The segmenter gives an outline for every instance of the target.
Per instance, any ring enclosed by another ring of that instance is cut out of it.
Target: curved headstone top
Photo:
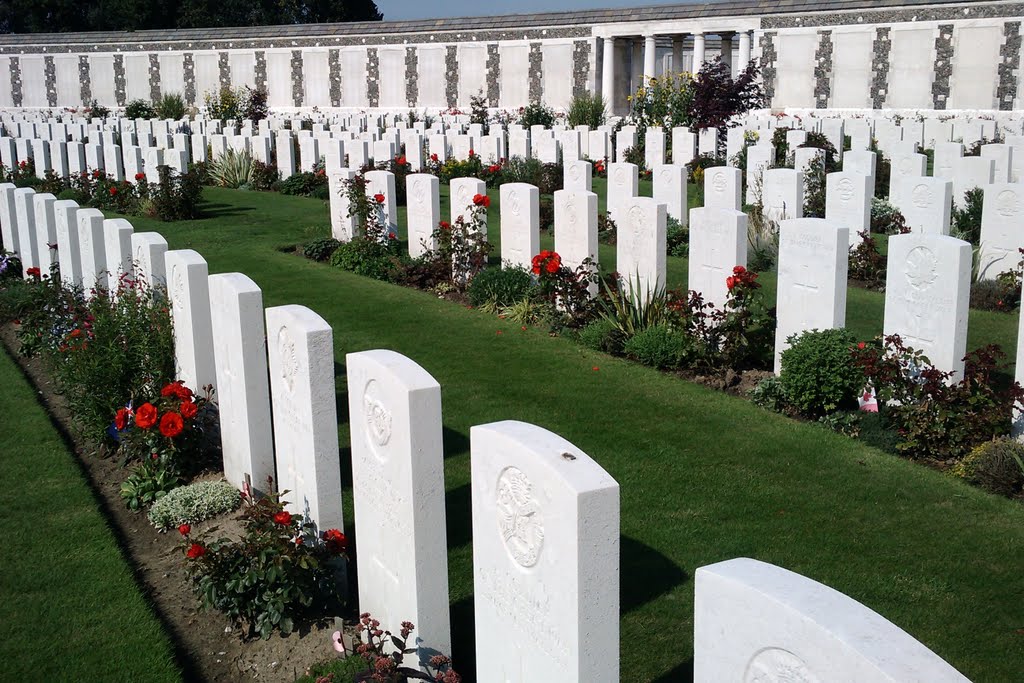
[[[748,558],[738,558],[696,569],[694,683],[785,681],[813,683],[955,683],[969,680],[913,637],[871,609],[832,588],[775,565]]]

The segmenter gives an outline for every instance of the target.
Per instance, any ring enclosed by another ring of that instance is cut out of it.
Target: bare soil
[[[36,389],[39,400],[73,452],[133,572],[137,583],[173,641],[186,680],[215,682],[250,680],[289,682],[304,674],[309,666],[334,656],[331,640],[334,620],[325,618],[316,622],[298,623],[296,632],[286,637],[274,634],[268,641],[246,637],[242,629],[233,627],[220,613],[202,611],[187,579],[181,538],[177,532],[158,533],[148,521],[144,513],[133,513],[126,508],[120,497],[120,486],[130,473],[105,448],[85,438],[76,430],[66,403],[40,361],[20,356],[14,325],[0,326],[0,340]],[[215,525],[228,535],[239,527],[235,513],[194,525],[194,534]]]

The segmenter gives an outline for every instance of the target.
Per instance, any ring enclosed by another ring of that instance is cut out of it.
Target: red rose
[[[743,275],[746,271],[745,267],[741,265],[738,265],[734,267],[733,272],[734,275]]]
[[[439,159],[437,154],[435,153],[436,154],[431,154],[430,158],[432,162],[437,162],[438,160]]]
[[[178,529],[179,533],[183,536],[187,536],[191,530],[191,526],[186,523],[179,525]]]
[[[385,201],[385,196],[379,193],[374,195],[374,200],[379,204],[383,204]]]
[[[189,559],[196,559],[203,556],[206,552],[206,548],[201,545],[197,543],[193,543],[189,548],[186,554]]]
[[[292,516],[289,512],[285,511],[277,512],[273,517],[273,521],[281,525],[286,526],[290,525]]]
[[[858,343],[858,349],[862,350],[865,349],[866,345],[864,341]]]
[[[736,278],[730,276],[726,280],[727,289],[732,290],[737,282]]]
[[[117,188],[115,187],[110,187],[109,192],[111,196],[116,195],[117,191]]]
[[[398,165],[403,165],[403,166],[407,163],[406,158],[403,154],[402,156],[398,157],[397,160]]]
[[[552,274],[557,273],[561,264],[560,259],[557,255],[553,258],[549,259],[546,265],[546,269],[548,273]]]
[[[177,436],[182,432],[184,425],[181,415],[175,412],[169,412],[164,414],[160,421],[160,431],[162,435],[168,438],[173,438]]]
[[[323,533],[324,540],[329,551],[336,554],[344,552],[347,546],[347,540],[343,532],[337,529],[329,529]]]
[[[449,230],[451,229],[451,225],[446,221],[442,221],[439,223],[439,227],[444,230]]]
[[[469,157],[471,157],[475,155],[475,153],[473,149],[470,149],[468,153]]]
[[[136,181],[140,181],[146,178],[146,177],[145,173],[139,172],[134,175]]]
[[[149,402],[143,404],[136,410],[135,417],[135,422],[138,427],[142,429],[148,429],[152,427],[157,423],[158,409]]]
[[[196,404],[190,401],[183,401],[180,406],[180,412],[183,418],[187,419],[191,419],[195,417],[198,411],[198,408]]]
[[[131,412],[128,408],[122,408],[117,411],[115,418],[115,426],[118,431],[123,431],[127,427]]]

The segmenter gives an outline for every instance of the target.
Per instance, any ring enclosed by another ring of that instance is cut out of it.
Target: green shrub
[[[1000,437],[976,447],[951,470],[953,474],[992,493],[1005,496],[1011,496],[1019,492],[1024,484],[1024,445],[1010,437]]]
[[[468,287],[467,294],[471,304],[475,306],[480,306],[488,302],[493,302],[499,306],[509,306],[529,296],[533,286],[531,274],[522,268],[506,266],[485,268],[473,278]]]
[[[75,201],[80,204],[87,202],[87,197],[81,192],[73,188],[68,188],[63,190],[62,190],[56,195],[56,199],[61,200],[70,200]]]
[[[227,481],[204,481],[177,488],[158,499],[151,507],[147,517],[156,529],[165,530],[185,524],[194,524],[234,510],[241,504],[241,496],[238,490]]]
[[[667,369],[678,367],[683,359],[687,357],[691,340],[686,334],[674,330],[664,323],[660,323],[645,328],[627,340],[624,345],[624,351],[626,355],[646,365],[660,369]]]
[[[623,352],[624,339],[622,333],[612,321],[601,318],[590,323],[581,329],[579,333],[580,343],[586,347],[594,350],[617,355]]]
[[[900,211],[893,205],[886,200],[877,196],[872,198],[871,209],[871,233],[891,235],[907,232],[905,219]]]
[[[278,187],[278,191],[285,195],[305,196],[325,199],[329,199],[328,178],[323,172],[298,172],[281,181]]]
[[[1005,280],[993,279],[991,280],[980,280],[972,283],[970,293],[970,307],[975,309],[1008,312],[1014,310],[1020,302],[1021,288]]]
[[[166,93],[154,102],[154,106],[157,116],[163,119],[179,120],[185,117],[186,111],[186,105],[183,96],[179,93]]]
[[[800,335],[792,335],[786,341],[791,346],[782,353],[782,367],[780,379],[783,390],[790,403],[805,415],[817,417],[847,406],[856,406],[856,397],[865,384],[864,373],[854,364],[850,351],[857,341],[851,333],[843,329],[810,330]]]
[[[155,186],[148,186],[149,194],[147,215],[162,221],[192,220],[201,216],[200,204],[202,199],[202,180],[199,172],[191,171],[181,174],[172,172],[168,166],[158,166],[159,184]]]
[[[965,193],[963,205],[959,207],[955,201],[952,208],[951,235],[976,245],[980,244],[980,237],[984,191],[976,186]]]
[[[147,101],[140,99],[136,99],[129,102],[125,108],[124,117],[130,119],[150,119],[156,117],[156,112],[153,106]]]
[[[602,95],[585,91],[574,96],[570,104],[567,115],[567,125],[571,128],[582,125],[595,129],[605,123],[606,115],[606,106]]]
[[[782,410],[786,404],[786,399],[784,390],[780,379],[774,375],[770,375],[761,380],[754,388],[750,390],[749,395],[752,402],[760,407],[777,412]]]
[[[553,109],[541,103],[531,103],[521,110],[519,124],[528,128],[534,125],[542,125],[549,129],[555,122],[555,114]]]
[[[276,188],[280,180],[280,172],[274,163],[267,164],[255,159],[252,163],[252,170],[250,174],[250,189],[257,191],[268,191]]]
[[[211,182],[217,186],[235,189],[252,184],[253,174],[253,159],[250,153],[246,151],[239,152],[229,147],[209,165],[208,172]]]
[[[181,483],[174,469],[162,459],[145,459],[121,486],[120,494],[127,507],[134,511],[140,511],[164,497]]]
[[[688,250],[689,228],[673,217],[667,217],[666,222],[666,235],[667,251],[668,255],[678,257],[688,257]]]
[[[320,262],[328,261],[342,242],[332,237],[321,237],[310,242],[304,247],[303,253],[306,258]]]
[[[356,236],[350,242],[341,242],[330,258],[330,265],[362,275],[380,280],[389,280],[394,263],[393,251],[379,242],[360,236]]]
[[[87,106],[83,112],[86,115],[91,118],[105,119],[110,115],[110,111],[108,107],[98,104],[97,100],[93,99],[91,103]]]

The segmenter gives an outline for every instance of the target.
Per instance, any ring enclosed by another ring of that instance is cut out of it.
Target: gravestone
[[[166,240],[160,233],[153,232],[132,233],[131,242],[136,279],[140,280],[150,287],[155,296],[159,290],[165,289],[167,284],[164,256],[169,247]]]
[[[185,385],[199,393],[208,385],[216,385],[216,371],[210,302],[208,264],[199,253],[190,249],[168,251],[165,255],[168,284],[168,297],[171,307],[175,344],[175,362],[178,378],[184,381]]]
[[[653,198],[659,203],[666,205],[667,216],[675,219],[683,226],[687,226],[688,216],[687,189],[687,170],[685,166],[663,165],[652,167],[653,185]]]
[[[590,163],[586,161],[573,161],[565,164],[564,168],[563,189],[570,190],[575,190],[592,191],[592,167]]]
[[[711,167],[704,170],[704,208],[720,208],[738,211],[742,209],[742,199],[741,195],[742,181],[742,172],[739,168],[727,167]]]
[[[625,127],[615,135],[615,163],[626,163],[625,159],[627,151],[631,149],[637,145],[637,134],[635,130],[630,130]]]
[[[860,232],[870,232],[872,187],[870,177],[856,172],[835,172],[826,175],[826,198],[825,217],[829,222],[841,227],[845,227],[848,231],[851,248],[860,243]]]
[[[924,177],[905,177],[897,180],[895,194],[891,199],[892,204],[900,210],[904,217],[907,225],[912,231],[930,234],[949,235],[950,229],[953,182],[942,178]]]
[[[15,217],[18,234],[19,256],[22,262],[23,276],[27,277],[27,269],[39,266],[39,247],[35,223],[34,188],[18,188],[13,192],[15,211]]]
[[[734,160],[737,155],[741,153],[745,145],[745,139],[746,129],[742,127],[735,127],[727,129],[726,150],[726,161],[728,166],[734,166]]]
[[[786,132],[785,136],[787,145],[790,150],[794,150],[801,145],[805,144],[807,139],[807,132],[799,129],[791,129]]]
[[[1024,232],[1021,228],[1021,219],[1024,214],[1024,184],[1012,183],[995,183],[985,187],[981,222],[980,249],[978,268],[978,280],[995,280],[1000,273],[1015,270],[1021,259],[1018,249],[1024,246]]]
[[[804,174],[796,170],[785,168],[764,170],[763,175],[762,205],[765,218],[776,222],[788,219],[799,218],[803,216]]]
[[[562,437],[524,422],[507,421],[471,427],[471,455],[474,593],[477,675],[479,681],[558,681],[564,683],[606,683],[619,682],[619,485],[595,461]]]
[[[746,186],[745,203],[755,205],[762,196],[763,190],[763,175],[775,162],[776,150],[770,143],[753,145],[747,148],[746,169]]]
[[[144,164],[147,183],[156,188],[160,184],[159,167],[165,164],[164,155],[164,149],[154,148],[144,148]]]
[[[611,145],[608,131],[602,130],[591,130],[588,134],[588,150],[589,158],[595,161],[601,161],[608,162],[611,155]]]
[[[470,220],[471,210],[474,206],[473,198],[478,195],[486,195],[486,182],[475,178],[458,178],[451,181],[449,194],[450,200],[450,220],[453,225],[463,216],[466,221]],[[484,213],[483,236],[487,238],[486,211]]]
[[[354,237],[358,228],[357,216],[349,214],[350,208],[350,203],[347,193],[347,183],[355,178],[357,174],[355,170],[344,168],[328,170],[328,182],[332,237],[342,242],[348,242]]]
[[[13,183],[0,183],[0,239],[4,249],[10,252],[19,252],[19,233],[17,225],[17,216],[14,195],[16,187]]]
[[[85,154],[85,146],[79,142],[69,142],[67,146],[69,175],[73,177],[78,176],[88,171],[88,167]]]
[[[410,256],[416,258],[435,248],[436,244],[432,236],[441,219],[440,209],[439,180],[435,175],[423,173],[407,175],[407,221],[408,247]]]
[[[645,163],[647,167],[651,169],[664,164],[666,159],[665,152],[665,133],[659,128],[648,128],[645,134]]]
[[[73,200],[56,200],[54,204],[54,217],[58,244],[57,255],[60,267],[62,284],[66,287],[82,287],[81,251],[80,250],[77,214],[80,206]],[[2,200],[0,200],[0,215],[2,215]]]
[[[666,206],[651,197],[632,197],[621,210],[622,221],[618,224],[616,238],[616,266],[625,292],[639,300],[650,300],[658,293],[664,290],[666,282]]]
[[[398,227],[398,216],[396,192],[396,179],[394,173],[388,171],[377,170],[365,172],[364,176],[366,181],[366,194],[373,202],[376,195],[381,194],[385,199],[383,203],[385,230],[389,233],[397,235]]]
[[[910,233],[890,237],[888,245],[887,269],[883,331],[885,335],[899,334],[907,346],[922,351],[937,369],[955,373],[951,381],[958,381],[962,373],[967,337],[967,328],[972,262],[972,248],[970,243],[945,235]]]
[[[629,163],[614,163],[608,165],[607,191],[606,198],[606,209],[609,217],[617,223],[620,219],[620,209],[633,197],[638,196],[638,169],[636,165]]]
[[[842,163],[842,168],[845,173],[857,173],[868,176],[871,179],[869,185],[872,189],[872,195],[874,194],[876,167],[877,157],[875,153],[867,150],[852,150],[844,153]]]
[[[532,150],[535,156],[541,163],[548,164],[557,164],[561,163],[561,147],[557,139],[549,135],[542,135],[532,140]]]
[[[105,219],[103,223],[105,246],[105,256],[107,275],[107,288],[113,297],[118,292],[122,276],[131,276],[133,272],[133,262],[132,237],[134,229],[130,222],[124,219]]]
[[[719,132],[717,128],[708,128],[699,130],[698,139],[699,154],[714,157],[718,157],[718,146]]]
[[[897,184],[900,178],[917,178],[925,176],[925,172],[927,163],[927,158],[924,154],[910,153],[894,154],[891,159],[890,172],[889,197],[890,201],[897,195]]]
[[[1010,182],[1014,150],[1010,145],[1004,144],[987,144],[980,146],[981,158],[993,160],[993,182],[1001,183]]]
[[[81,256],[82,285],[87,298],[97,288],[103,289],[107,286],[104,232],[104,216],[101,210],[90,208],[77,210],[78,234]]]
[[[531,270],[533,256],[540,252],[540,222],[539,209],[540,197],[539,188],[525,183],[505,183],[500,186],[500,219],[501,259],[504,264]]]
[[[805,174],[814,170],[817,165],[824,165],[825,161],[825,152],[821,149],[810,147],[800,147],[795,150],[794,155],[795,160],[794,165],[795,169]]]
[[[346,355],[355,529],[359,545],[359,612],[369,612],[392,629],[406,619],[415,625],[414,642],[421,669],[433,655],[451,653],[441,394],[439,383],[415,362],[391,350],[374,350]]]
[[[738,265],[747,266],[748,220],[745,212],[728,209],[704,207],[691,209],[689,227],[690,238],[688,280],[688,289],[702,294],[705,302],[713,303],[717,308],[723,308],[728,298],[727,278],[732,276],[734,267]]]
[[[559,254],[563,265],[574,271],[588,258],[592,259],[596,266],[598,259],[598,200],[596,192],[561,190],[554,193],[554,251]],[[596,294],[597,290],[596,284],[591,283],[590,290],[592,294]]]
[[[994,164],[992,160],[979,157],[964,157],[955,161],[953,172],[953,204],[962,208],[965,204],[965,196],[967,192],[975,188],[983,188],[992,183],[994,176]]]
[[[312,137],[298,137],[299,159],[299,168],[304,172],[311,173],[314,171],[319,160],[319,144],[317,139]]]
[[[955,177],[954,170],[958,160],[963,158],[964,147],[961,143],[943,142],[937,144],[934,149],[933,177],[941,178],[952,181]]]
[[[697,137],[687,127],[676,127],[672,129],[672,163],[678,165],[685,165],[690,163],[697,155]]]
[[[344,529],[335,389],[333,335],[331,327],[317,314],[304,306],[286,305],[266,309],[267,341],[274,426],[274,443],[279,490],[286,491],[287,510],[315,524],[318,534],[330,529]]]
[[[123,159],[120,145],[108,144],[103,147],[103,164],[105,172],[108,178],[118,183],[125,180]]]
[[[579,131],[573,130],[569,130],[561,132],[557,136],[558,144],[561,154],[561,159],[564,164],[572,163],[579,160],[581,155],[580,135]],[[489,161],[485,157],[484,162]]]
[[[33,205],[32,209],[36,240],[38,265],[42,275],[50,275],[52,264],[57,263],[58,248],[54,210],[55,196],[49,193],[37,193],[32,196]]]
[[[295,142],[290,132],[281,130],[277,132],[275,139],[275,144],[276,162],[277,168],[280,172],[283,181],[295,174],[296,170],[296,157]]]
[[[914,638],[872,610],[833,589],[785,569],[753,559],[738,558],[698,568],[695,575],[693,683],[718,683],[726,681],[815,683],[822,680],[831,683],[907,683],[911,681],[934,683],[970,683],[967,679]]]
[[[47,140],[39,139],[31,139],[32,153],[36,177],[40,178],[44,178],[47,171],[52,171],[53,167],[51,161],[50,144]],[[124,178],[114,178],[120,180]]]
[[[849,245],[849,230],[829,220],[814,218],[801,218],[781,221],[778,258],[777,313],[774,371],[778,376],[782,368],[781,354],[789,347],[787,339],[792,335],[815,329],[819,330],[841,328],[845,326]]]
[[[242,490],[249,486],[255,493],[264,494],[279,488],[275,473],[266,341],[261,290],[251,279],[240,273],[213,274],[208,278],[217,392],[215,396],[218,407],[225,480]],[[275,481],[268,488],[268,478]],[[333,379],[333,366],[329,374]]]

